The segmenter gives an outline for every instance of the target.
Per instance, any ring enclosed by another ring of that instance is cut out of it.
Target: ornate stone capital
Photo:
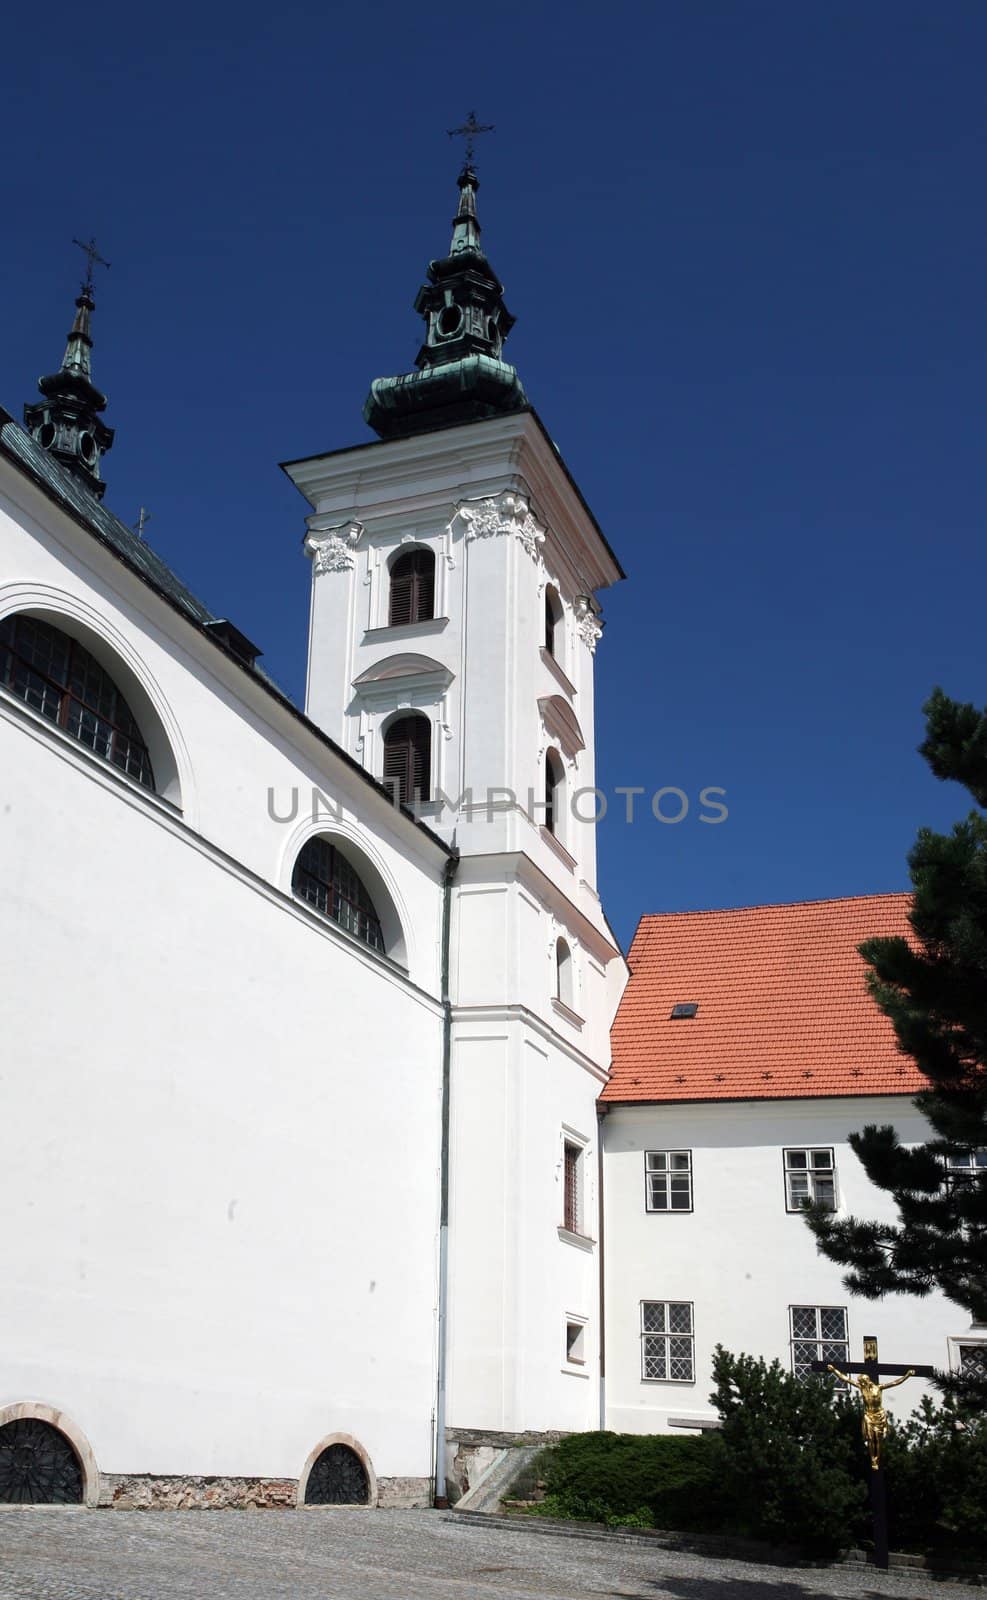
[[[577,630],[580,637],[593,654],[604,628],[588,596],[577,596],[574,605]]]
[[[310,531],[305,540],[305,549],[313,559],[316,574],[348,570],[355,566],[354,548],[364,531],[363,524],[353,521],[328,528]]]
[[[522,495],[507,491],[498,496],[458,504],[456,513],[466,523],[466,540],[501,535],[515,535],[532,558],[538,559],[538,548],[545,538],[545,531],[532,515],[528,502]]]

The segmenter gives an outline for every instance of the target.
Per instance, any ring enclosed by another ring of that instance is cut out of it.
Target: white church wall
[[[883,1359],[949,1366],[948,1339],[969,1332],[969,1317],[937,1294],[924,1299],[891,1297],[876,1302],[849,1295],[841,1282],[841,1269],[821,1256],[800,1214],[787,1210],[783,1160],[784,1148],[832,1148],[835,1154],[839,1213],[895,1220],[887,1196],[872,1186],[846,1139],[867,1122],[892,1122],[905,1142],[922,1142],[928,1126],[907,1098],[849,1098],[612,1106],[604,1119],[606,1267],[606,1426],[621,1432],[667,1431],[670,1418],[710,1418],[714,1345],[791,1364],[790,1306],[845,1307],[852,1360],[860,1360],[863,1334],[877,1334]],[[694,1382],[642,1379],[641,1302],[685,1302],[693,1307],[695,1350]],[[645,1151],[690,1150],[693,1158],[693,1211],[647,1212],[645,1200]],[[912,1379],[887,1397],[892,1409],[907,1415],[927,1387]]]

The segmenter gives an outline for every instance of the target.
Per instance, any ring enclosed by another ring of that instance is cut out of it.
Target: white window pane
[[[690,1156],[689,1152],[672,1152],[670,1156],[670,1163],[673,1170],[687,1172],[690,1167]]]
[[[814,1307],[793,1307],[791,1312],[792,1318],[792,1332],[794,1338],[815,1338],[817,1334],[817,1328],[816,1311]]]
[[[666,1181],[664,1176],[651,1174],[649,1178],[649,1203],[651,1208],[656,1210],[667,1209],[668,1203]]]
[[[649,1171],[664,1171],[666,1168],[666,1152],[648,1152],[646,1157],[647,1167]]]
[[[668,1306],[670,1330],[675,1333],[692,1333],[692,1309],[690,1304],[674,1303]]]
[[[813,1169],[821,1169],[832,1170],[833,1165],[832,1154],[831,1150],[815,1150],[811,1152]]]
[[[826,1339],[837,1340],[846,1340],[846,1311],[842,1308],[835,1308],[825,1307],[820,1309],[820,1322],[821,1336]]]
[[[813,1195],[816,1202],[835,1210],[835,1185],[832,1178],[816,1177],[813,1186]]]
[[[671,1202],[671,1208],[682,1211],[688,1211],[691,1206],[691,1189],[686,1185],[685,1187],[673,1187]]]
[[[642,1307],[642,1326],[645,1333],[665,1332],[665,1307],[663,1303],[644,1303]]]
[[[807,1155],[805,1150],[788,1150],[786,1153],[786,1165],[791,1169],[807,1167]]]

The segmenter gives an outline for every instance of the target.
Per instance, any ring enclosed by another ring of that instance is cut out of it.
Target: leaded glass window
[[[370,896],[356,871],[344,855],[326,838],[317,835],[304,845],[296,860],[292,880],[293,893],[375,950],[385,951],[380,921]]]
[[[792,1369],[796,1376],[804,1378],[812,1375],[811,1362],[818,1360],[830,1363],[842,1369],[849,1355],[846,1308],[840,1307],[809,1306],[790,1306]]]
[[[959,1343],[958,1350],[960,1371],[967,1376],[979,1376],[987,1379],[987,1342]]]
[[[0,685],[35,711],[146,788],[155,789],[150,757],[134,715],[110,675],[82,644],[52,625],[32,616],[17,614],[0,621]]]
[[[691,1151],[680,1150],[676,1151],[649,1151],[645,1153],[646,1199],[646,1210],[654,1212],[691,1211],[693,1203],[692,1186]]]
[[[836,1210],[836,1178],[833,1148],[784,1149],[784,1162],[787,1210],[800,1212],[809,1202],[832,1210]]]
[[[694,1333],[692,1304],[683,1302],[659,1302],[643,1301],[641,1308],[642,1379],[647,1381],[694,1382]]]

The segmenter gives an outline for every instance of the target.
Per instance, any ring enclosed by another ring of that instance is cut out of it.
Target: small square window
[[[691,1212],[693,1207],[691,1151],[687,1150],[645,1151],[646,1210],[650,1212]]]
[[[573,1365],[585,1365],[585,1339],[586,1325],[584,1321],[573,1319],[566,1319],[566,1351],[565,1358],[567,1363]]]
[[[783,1151],[787,1210],[800,1212],[809,1202],[835,1211],[837,1203],[834,1153],[832,1147],[787,1149]]]
[[[849,1353],[846,1309],[842,1307],[790,1306],[791,1357],[793,1374],[804,1379],[813,1375],[811,1362],[821,1360],[841,1368]]]
[[[697,1015],[699,1002],[681,1002],[673,1005],[670,1015],[670,1020],[681,1020],[694,1018]]]

